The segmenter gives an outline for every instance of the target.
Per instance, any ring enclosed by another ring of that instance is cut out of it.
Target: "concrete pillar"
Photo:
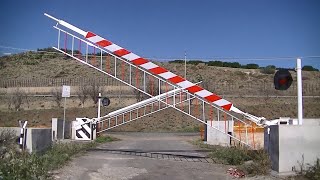
[[[264,147],[270,156],[271,161],[272,169],[275,172],[279,175],[288,175],[295,174],[295,170],[299,171],[302,164],[305,169],[307,164],[313,165],[320,156],[320,139],[319,137],[320,127],[318,123],[313,123],[312,124],[310,120],[310,124],[306,123],[300,126],[294,125],[275,125],[265,128],[264,135],[265,140],[264,143]],[[306,119],[304,122],[308,122]],[[270,128],[270,130],[267,129]]]
[[[213,145],[230,146],[231,144],[231,137],[226,134],[228,133],[233,134],[233,128],[234,122],[230,120],[226,121],[212,121],[212,127],[210,121],[208,121],[207,130],[207,144]],[[219,131],[213,128],[212,128],[213,127],[220,129],[222,132]],[[224,134],[225,130],[227,130],[226,133],[225,132]]]
[[[45,151],[52,146],[52,129],[50,128],[27,128],[26,131],[27,137],[26,142],[26,146],[27,150],[31,153],[41,153]]]
[[[71,139],[73,139],[74,141],[76,133],[75,127],[76,125],[76,121],[72,121],[71,124],[72,124],[71,129]]]
[[[71,122],[69,121],[65,121],[65,131],[63,134],[63,119],[53,118],[52,119],[52,139],[54,140],[63,139],[70,139],[71,135]],[[63,137],[64,134],[64,138]]]
[[[32,153],[40,153],[45,151],[52,146],[52,129],[50,128],[26,128],[25,139],[26,137],[26,145],[25,147],[27,152]],[[11,131],[17,135],[17,139],[19,137],[20,133],[20,128],[14,127],[0,127],[0,132],[3,131]]]

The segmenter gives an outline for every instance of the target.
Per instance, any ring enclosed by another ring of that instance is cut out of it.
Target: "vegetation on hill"
[[[311,66],[307,65],[305,66],[304,67],[303,65],[302,70],[309,71],[319,71],[319,70]]]
[[[270,72],[274,72],[277,68],[273,65],[269,65],[265,67],[261,67],[257,64],[251,63],[243,65],[242,65],[238,62],[232,62],[214,61],[210,61],[192,60],[188,60],[186,63],[188,64],[197,65],[201,63],[205,64],[209,66],[224,67],[236,68],[253,69],[260,69],[267,74],[273,74]],[[303,67],[302,70],[309,71],[319,71],[319,70],[309,65],[307,65]],[[184,63],[184,60],[172,60],[174,61],[169,61],[169,63]],[[274,71],[272,70],[273,68],[274,70]]]

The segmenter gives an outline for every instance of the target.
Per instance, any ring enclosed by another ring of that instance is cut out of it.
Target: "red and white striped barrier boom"
[[[242,112],[242,111],[235,107],[232,103],[205,89],[171,72],[166,69],[155,64],[150,61],[135,54],[115,44],[110,41],[99,36],[92,32],[82,30],[62,20],[56,18],[45,13],[44,15],[54,20],[59,24],[69,29],[82,35],[86,39],[91,42],[124,59],[125,59],[133,64],[141,67],[154,74],[159,76],[167,81],[171,82],[173,84],[177,85],[179,88],[184,89],[191,93],[196,95],[228,111],[232,111],[243,115],[258,124],[263,124],[265,118],[261,117],[257,117],[247,113]]]

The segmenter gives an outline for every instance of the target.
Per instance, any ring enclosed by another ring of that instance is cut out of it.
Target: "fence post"
[[[20,131],[20,132],[19,144],[21,151],[25,150],[26,140],[26,132],[27,120],[26,122],[25,120],[23,124],[22,121],[19,120],[19,124],[21,128]]]

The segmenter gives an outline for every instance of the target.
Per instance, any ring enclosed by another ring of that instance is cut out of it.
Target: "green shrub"
[[[5,60],[6,59],[1,58],[0,61],[0,69],[4,69],[6,67]]]
[[[268,154],[263,150],[251,150],[246,148],[238,147],[223,147],[221,146],[204,144],[201,140],[197,140],[199,141],[193,141],[192,143],[202,148],[204,148],[210,150],[209,157],[215,160],[216,162],[226,164],[239,166],[239,169],[241,169],[245,171],[248,175],[258,175],[267,174],[269,171],[271,167],[271,163]],[[244,163],[246,162],[251,162],[249,163]]]
[[[39,64],[39,60],[35,59],[31,58],[33,59],[25,59],[22,61],[23,65],[35,65]]]
[[[169,63],[184,63],[184,60],[172,60],[174,61],[169,61]]]
[[[223,62],[223,67],[239,68],[241,68],[241,64],[237,62]]]
[[[307,71],[320,71],[312,66],[308,65],[305,66],[304,67],[303,65],[302,70]]]
[[[309,165],[309,166],[305,172],[304,175],[305,177],[311,180],[319,180],[320,178],[320,160],[318,157],[315,164],[316,165]]]
[[[206,63],[208,66],[213,66],[222,67],[223,66],[223,62],[221,61],[210,61]]]
[[[203,61],[197,60],[191,60],[187,61],[187,64],[197,65],[201,63],[205,63]]]
[[[276,67],[273,65],[269,65],[261,69],[261,73],[266,74],[274,74],[276,70]]]
[[[251,175],[263,175],[268,174],[271,168],[271,162],[269,158],[269,155],[263,150],[251,150],[253,151],[249,151],[248,155],[252,161],[252,163],[243,164],[239,167],[242,169],[248,174]]]
[[[114,137],[108,136],[100,136],[96,138],[95,142],[99,143],[103,143],[108,142],[120,140]]]
[[[257,64],[248,64],[244,66],[244,68],[249,69],[258,69],[259,67],[259,65]]]
[[[15,148],[11,148],[7,151],[6,155],[0,159],[0,179],[27,179],[25,180],[34,179],[47,179],[51,176],[48,172],[54,169],[61,167],[76,154],[96,145],[93,143],[57,143],[49,150],[45,154],[41,155],[35,154],[31,154],[24,152],[18,152]]]
[[[244,149],[233,147],[227,148],[221,147],[217,147],[210,153],[210,157],[217,159],[220,162],[225,164],[234,165],[238,165],[242,164],[246,161],[251,160],[250,156],[248,155],[248,151],[247,151]]]

